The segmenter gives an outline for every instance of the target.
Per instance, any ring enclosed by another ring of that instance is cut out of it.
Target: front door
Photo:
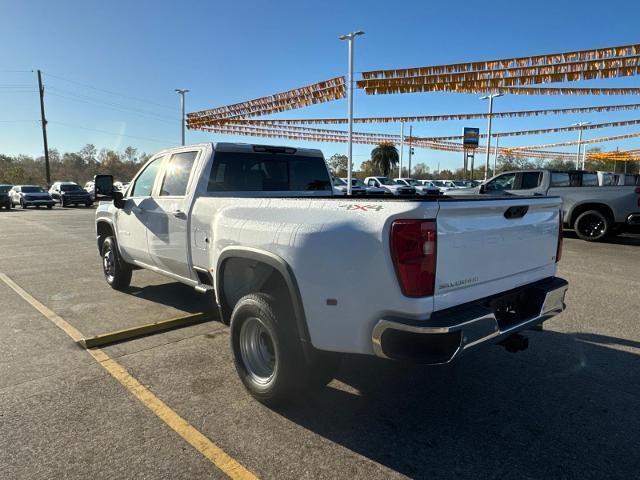
[[[118,210],[116,220],[119,248],[126,261],[131,261],[135,260],[147,265],[153,265],[149,252],[147,238],[147,230],[149,221],[148,212],[153,209],[154,200],[151,196],[158,173],[164,157],[159,157],[152,160],[137,177],[133,186],[130,190],[123,208]]]
[[[153,263],[160,269],[184,278],[195,279],[191,269],[190,261],[188,232],[189,224],[189,209],[192,195],[187,194],[193,190],[189,183],[196,181],[192,177],[198,151],[191,150],[173,153],[167,162],[157,189],[154,193],[152,208],[147,211],[149,225],[147,238]]]

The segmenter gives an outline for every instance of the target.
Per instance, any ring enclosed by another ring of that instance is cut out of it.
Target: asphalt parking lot
[[[314,396],[279,412],[256,403],[243,389],[232,366],[226,326],[214,321],[105,347],[102,351],[171,410],[244,469],[243,478],[404,478],[638,478],[640,467],[640,236],[621,236],[612,243],[588,244],[567,233],[559,275],[570,281],[566,312],[547,323],[544,332],[530,332],[530,349],[513,355],[496,346],[472,352],[456,364],[434,368],[406,367],[372,358],[348,357],[334,382]],[[5,282],[0,282],[0,466],[1,478],[170,478],[225,478],[224,468],[197,450],[83,349]],[[146,271],[135,271],[131,288],[125,293],[113,291],[104,283],[95,244],[92,208],[0,211],[0,272],[82,334],[89,336],[210,309],[210,301],[186,287]]]

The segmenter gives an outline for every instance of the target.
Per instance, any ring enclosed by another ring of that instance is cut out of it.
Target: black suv
[[[13,186],[6,184],[0,184],[0,208],[5,207],[3,208],[9,209],[13,207],[9,193]]]
[[[75,182],[55,182],[51,187],[49,191],[52,198],[60,203],[61,207],[65,207],[71,205],[83,204],[89,207],[93,204],[90,194]]]

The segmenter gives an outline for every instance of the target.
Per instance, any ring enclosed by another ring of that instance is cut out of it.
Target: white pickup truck
[[[97,198],[109,198],[96,209],[97,241],[106,280],[114,289],[127,289],[134,269],[143,267],[194,287],[199,292],[215,295],[221,320],[230,325],[231,346],[238,374],[252,395],[268,405],[291,398],[304,387],[328,383],[341,353],[374,354],[380,357],[432,364],[447,363],[479,344],[502,342],[509,350],[526,349],[526,338],[516,333],[535,326],[563,311],[567,282],[554,276],[561,251],[560,198],[551,197],[429,197],[333,196],[330,176],[320,150],[223,143],[208,143],[160,151],[145,164],[125,192],[114,191],[110,175],[95,176]]]

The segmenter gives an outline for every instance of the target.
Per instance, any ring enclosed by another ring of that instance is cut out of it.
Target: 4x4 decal
[[[381,205],[375,204],[366,205],[352,204],[347,204],[345,205],[339,205],[339,208],[346,208],[346,210],[356,210],[367,211],[372,210],[379,211],[385,208]]]

